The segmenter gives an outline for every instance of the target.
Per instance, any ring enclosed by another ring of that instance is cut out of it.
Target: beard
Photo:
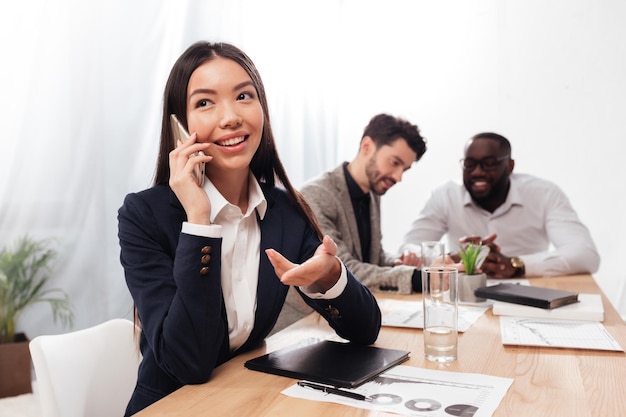
[[[375,157],[377,157],[375,153],[368,161],[365,168],[365,172],[369,185],[370,190],[375,194],[380,196],[385,194],[387,190],[392,186],[386,186],[386,181],[391,181],[393,186],[396,181],[389,177],[384,177],[380,172],[377,166]]]
[[[489,188],[486,192],[482,193],[477,193],[473,191],[470,185],[469,181],[465,183],[466,188],[469,192],[473,200],[477,203],[482,206],[487,205],[495,200],[501,199],[504,200],[508,192],[509,186],[510,185],[508,175],[502,175],[491,183]]]

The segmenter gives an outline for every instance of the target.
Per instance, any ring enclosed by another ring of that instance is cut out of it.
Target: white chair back
[[[138,367],[141,357],[134,338],[134,326],[131,321],[124,319],[114,319],[90,328],[58,335],[46,335],[35,337],[29,345],[36,375],[43,417],[105,417],[122,416],[136,384]]]

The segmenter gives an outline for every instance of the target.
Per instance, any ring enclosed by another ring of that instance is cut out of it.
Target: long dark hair
[[[321,238],[322,233],[318,223],[310,207],[302,196],[292,185],[288,178],[283,165],[278,155],[271,127],[269,111],[265,91],[260,75],[251,59],[240,49],[228,43],[213,43],[201,41],[193,44],[178,58],[171,70],[165,89],[164,94],[160,146],[155,176],[154,185],[168,184],[170,175],[169,154],[176,146],[174,138],[170,128],[170,114],[175,114],[184,127],[188,128],[186,116],[187,89],[189,80],[192,74],[198,67],[207,62],[218,57],[226,58],[236,62],[248,73],[255,87],[264,115],[264,122],[260,145],[250,163],[250,168],[257,181],[274,187],[277,179],[287,191],[290,197]]]

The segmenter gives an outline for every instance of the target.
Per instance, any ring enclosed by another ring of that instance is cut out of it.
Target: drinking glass
[[[437,266],[433,267],[422,267],[423,307],[424,324],[423,329],[425,358],[428,360],[443,363],[454,361],[457,357],[458,335],[458,272],[456,268],[444,266]]]
[[[443,265],[445,257],[444,243],[437,241],[426,241],[420,243],[421,251],[421,256],[422,268],[432,266],[439,265]]]

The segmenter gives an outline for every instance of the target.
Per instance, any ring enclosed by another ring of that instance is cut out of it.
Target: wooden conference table
[[[477,373],[515,379],[493,416],[626,416],[626,354],[622,352],[537,347],[503,346],[500,337],[499,318],[488,310],[464,333],[459,334],[458,359],[451,364],[445,365],[425,361],[423,354],[423,334],[421,330],[386,327],[382,328],[375,346],[411,350],[410,360],[402,365],[458,372]],[[135,415],[140,417],[161,416],[270,416],[275,417],[340,416],[396,416],[393,414],[350,407],[338,404],[291,398],[279,392],[295,383],[295,379],[267,374],[246,369],[243,364],[246,360],[289,345],[310,337],[326,338],[335,333],[317,313],[313,313],[268,338],[265,346],[237,357],[215,369],[210,381],[206,384],[185,386]],[[601,293],[605,310],[604,326],[622,347],[626,349],[626,325],[590,275],[577,275],[568,277],[529,278],[531,285],[573,290],[582,293]],[[419,301],[422,295],[392,296],[377,293],[375,297]]]

